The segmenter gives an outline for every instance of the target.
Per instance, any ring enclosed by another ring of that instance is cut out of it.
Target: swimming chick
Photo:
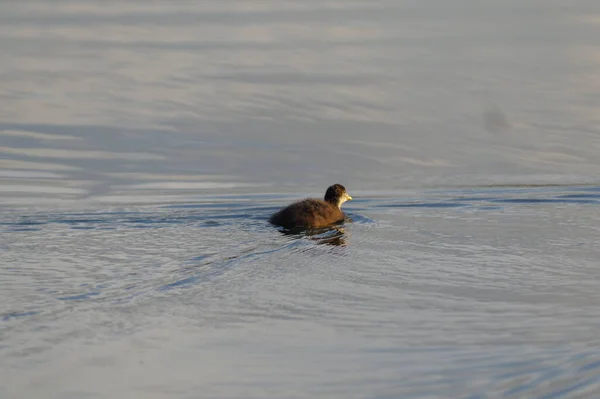
[[[317,228],[326,226],[344,219],[344,214],[341,210],[342,204],[348,200],[352,200],[352,198],[346,191],[345,186],[338,184],[334,184],[327,189],[323,200],[310,198],[292,204],[282,209],[270,217],[269,221],[273,224],[288,228]]]

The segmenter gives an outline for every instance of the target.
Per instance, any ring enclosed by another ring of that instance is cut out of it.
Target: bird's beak
[[[347,200],[352,200],[353,198],[348,194],[346,194]]]

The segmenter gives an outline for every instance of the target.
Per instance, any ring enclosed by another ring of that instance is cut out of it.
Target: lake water
[[[116,2],[0,2],[0,394],[1,398],[485,398],[600,398],[600,4],[595,1],[339,1],[299,2],[252,1],[154,2],[128,0]],[[346,224],[312,234],[286,235],[267,223],[268,216],[287,203],[308,196],[322,196],[328,184],[343,183],[355,199],[345,204]]]

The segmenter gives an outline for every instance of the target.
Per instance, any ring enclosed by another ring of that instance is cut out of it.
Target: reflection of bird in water
[[[346,246],[346,235],[344,229],[341,227],[333,227],[329,232],[329,234],[315,237],[310,237],[314,240],[319,244],[325,244],[335,246]]]
[[[273,224],[277,225],[290,229],[296,229],[317,228],[327,226],[344,220],[344,214],[341,210],[342,203],[353,198],[346,192],[345,187],[339,184],[334,184],[327,189],[323,200],[317,199],[306,199],[292,204],[282,209],[270,217],[269,221]]]
[[[316,229],[311,229],[303,231],[301,235],[299,235],[307,238],[313,241],[318,244],[322,244],[336,246],[346,246],[346,234],[343,227],[333,226],[329,227]],[[281,232],[286,235],[298,235],[297,231],[291,230],[285,230]]]

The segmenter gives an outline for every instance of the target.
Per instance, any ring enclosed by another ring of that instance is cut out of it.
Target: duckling
[[[342,203],[353,199],[346,191],[345,187],[340,184],[334,184],[327,189],[323,200],[310,198],[294,203],[282,209],[271,216],[269,220],[272,224],[281,226],[285,228],[317,228],[326,226],[340,221],[344,219],[344,214],[341,210]]]

